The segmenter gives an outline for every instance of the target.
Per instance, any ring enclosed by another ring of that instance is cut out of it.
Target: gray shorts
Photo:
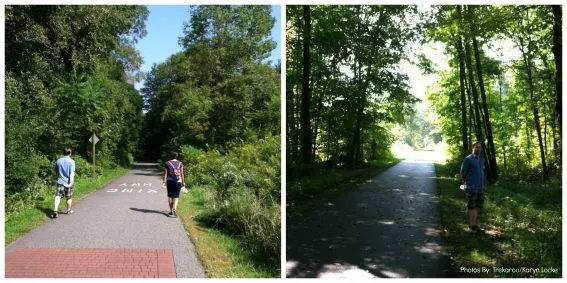
[[[61,197],[65,196],[67,199],[71,199],[74,191],[74,186],[67,188],[62,185],[57,185],[57,191],[56,196],[61,196]]]

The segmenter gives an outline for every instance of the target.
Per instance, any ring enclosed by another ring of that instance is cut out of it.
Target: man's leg
[[[476,226],[477,210],[476,208],[472,208],[472,209],[469,208],[468,210],[468,214],[469,226]]]
[[[178,202],[179,198],[173,198],[173,210],[175,211],[177,210]]]
[[[57,218],[58,216],[58,210],[61,198],[64,193],[62,186],[59,186],[58,184],[56,191],[56,195],[54,199],[54,205],[53,214],[50,216],[53,218]]]
[[[56,195],[55,197],[54,204],[54,210],[53,208],[54,213],[57,213],[58,212],[58,208],[60,203],[61,197],[60,195]]]
[[[74,188],[72,187],[69,187],[65,188],[65,195],[67,199],[66,204],[67,204],[67,208],[66,212],[67,214],[71,214],[73,213],[72,206],[72,197],[74,190]]]
[[[68,198],[66,204],[67,202],[67,212],[68,214],[73,213],[72,206],[72,198]]]

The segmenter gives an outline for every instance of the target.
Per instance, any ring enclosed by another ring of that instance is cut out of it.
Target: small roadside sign
[[[99,138],[94,134],[90,137],[89,141],[95,145],[99,140]]]
[[[93,131],[93,135],[90,137],[89,141],[92,143],[93,147],[92,151],[93,167],[92,166],[93,172],[93,176],[96,176],[96,151],[95,146],[99,139],[95,134]]]

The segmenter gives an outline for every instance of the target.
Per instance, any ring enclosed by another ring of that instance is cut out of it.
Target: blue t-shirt
[[[62,185],[69,184],[70,182],[70,177],[71,173],[75,171],[75,161],[70,158],[72,157],[68,156],[65,156],[60,158],[56,161],[56,165],[55,169],[58,177],[57,182],[58,185]]]
[[[461,172],[463,172],[466,177],[465,182],[468,189],[482,189],[484,186],[484,160],[482,156],[476,157],[473,153],[464,158],[461,168]]]

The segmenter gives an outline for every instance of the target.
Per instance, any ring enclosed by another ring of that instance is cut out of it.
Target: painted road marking
[[[114,193],[158,193],[157,189],[153,189],[151,188],[153,183],[143,183],[137,182],[135,183],[122,183],[117,186],[120,188],[110,188],[105,192]]]

